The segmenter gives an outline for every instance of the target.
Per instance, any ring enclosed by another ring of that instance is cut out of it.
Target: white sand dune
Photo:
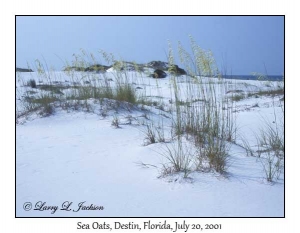
[[[16,130],[16,216],[21,217],[25,216],[44,217],[82,217],[86,216],[97,217],[280,217],[284,216],[284,174],[282,173],[277,181],[271,184],[267,182],[261,161],[256,157],[248,156],[242,147],[232,144],[230,148],[227,175],[223,176],[215,172],[192,172],[188,179],[184,179],[182,174],[175,174],[159,178],[164,158],[160,155],[165,143],[156,143],[145,146],[145,126],[139,123],[146,120],[142,110],[134,109],[130,111],[124,109],[117,112],[109,112],[107,117],[103,118],[99,113],[99,105],[90,100],[95,112],[67,111],[58,108],[54,114],[48,117],[41,117],[35,114],[19,119]],[[263,123],[262,118],[273,121],[275,112],[278,119],[283,118],[280,97],[260,96],[258,98],[250,97],[237,102],[234,106],[239,135],[247,137],[251,146],[256,146],[255,134]],[[130,77],[140,93],[147,93],[153,100],[162,97],[167,109],[171,98],[169,77],[157,80],[129,71]],[[226,83],[226,92],[233,90],[241,90],[246,93],[271,89],[265,82],[255,81],[231,80]],[[153,106],[148,108],[151,120],[159,124],[163,118],[167,137],[171,139],[169,135],[171,121],[168,117],[170,113],[161,111]],[[36,73],[25,73],[17,81],[17,98],[30,89],[21,84],[34,77],[38,83],[39,78]],[[60,81],[66,85],[71,82],[70,77],[61,72],[56,72],[53,80]],[[118,115],[121,122],[120,128],[116,129],[110,125],[114,115]],[[214,82],[220,98],[230,94],[222,93],[218,79],[206,79]],[[101,210],[84,210],[84,207],[75,213],[83,201],[84,206],[105,207]],[[184,90],[186,77],[179,77],[178,82]],[[24,211],[25,202],[33,204],[31,211]],[[61,210],[64,202],[65,207],[69,202],[71,211]],[[21,101],[17,99],[17,111],[22,111]],[[129,115],[134,119],[131,125],[127,124]],[[106,74],[114,80],[113,71]],[[142,162],[150,166],[140,166]]]

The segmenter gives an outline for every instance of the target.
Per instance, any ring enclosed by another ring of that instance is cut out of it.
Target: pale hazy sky
[[[21,67],[27,67],[27,61],[33,68],[35,59],[46,60],[48,66],[59,70],[65,65],[61,59],[71,61],[72,55],[80,53],[80,48],[95,54],[101,49],[125,60],[135,61],[139,63],[148,62],[152,60],[167,60],[166,55],[168,48],[168,39],[172,42],[174,48],[178,47],[176,42],[181,41],[184,47],[189,51],[189,39],[188,35],[192,35],[197,44],[204,49],[212,51],[221,71],[226,67],[227,74],[249,74],[253,72],[265,73],[265,67],[269,75],[282,75],[284,71],[284,16],[278,16],[168,16],[71,16],[16,16],[16,66]]]

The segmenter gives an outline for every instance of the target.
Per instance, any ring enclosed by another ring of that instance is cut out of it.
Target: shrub
[[[27,84],[29,86],[32,88],[36,88],[37,86],[36,85],[36,81],[34,79],[30,79]]]
[[[237,102],[242,100],[246,97],[245,96],[244,94],[238,94],[234,95],[231,97],[232,101],[236,101]]]
[[[50,104],[44,104],[46,105],[42,106],[42,112],[41,110],[40,115],[44,116],[45,117],[49,116],[53,114],[54,114],[55,110],[55,108]]]
[[[113,118],[111,125],[115,127],[116,128],[120,128],[120,121],[118,117],[118,116],[115,115]]]
[[[22,115],[31,113],[35,111],[39,111],[38,113],[43,116],[48,116],[53,114],[55,110],[53,103],[59,100],[58,98],[50,94],[46,93],[40,93],[39,95],[30,97],[29,96],[25,96],[23,99],[24,113]]]
[[[146,131],[144,132],[146,141],[145,145],[153,144],[159,142],[163,142],[167,141],[165,139],[163,125],[161,126],[156,126],[152,123],[146,125]]]
[[[179,76],[180,75],[185,75],[187,74],[185,70],[178,67],[178,65],[176,65],[172,64],[168,69],[169,72],[173,75]]]
[[[272,182],[278,179],[282,171],[282,159],[273,155],[269,152],[267,152],[265,156],[260,157],[260,161],[261,161],[266,178],[268,182]]]

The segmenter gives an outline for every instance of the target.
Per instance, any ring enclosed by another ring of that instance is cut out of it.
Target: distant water
[[[249,75],[227,75],[223,76],[225,75],[221,76],[226,79],[230,79],[247,80],[259,80],[257,76]],[[283,76],[277,75],[268,75],[270,76],[266,76],[261,79],[260,80],[267,81],[283,81]]]

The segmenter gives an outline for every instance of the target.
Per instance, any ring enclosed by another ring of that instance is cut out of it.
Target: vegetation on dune
[[[44,117],[54,114],[57,109],[72,111],[80,110],[97,113],[103,117],[112,116],[111,125],[119,129],[122,124],[118,113],[124,109],[130,112],[134,109],[142,112],[142,120],[130,118],[130,126],[134,120],[140,125],[145,136],[144,145],[162,143],[162,149],[159,153],[165,160],[161,171],[163,176],[181,172],[186,179],[193,172],[216,172],[223,175],[227,174],[231,146],[241,141],[241,145],[245,150],[245,154],[259,157],[267,181],[272,182],[279,178],[282,171],[284,152],[283,120],[279,119],[274,111],[274,123],[264,122],[263,127],[256,136],[258,149],[254,150],[245,137],[239,138],[238,129],[236,124],[237,112],[234,110],[238,102],[246,98],[268,96],[273,98],[284,95],[284,88],[282,84],[270,87],[271,83],[266,83],[266,90],[245,93],[241,90],[228,90],[229,83],[220,77],[220,73],[211,51],[207,51],[199,47],[191,36],[190,38],[191,54],[178,42],[179,58],[184,67],[180,68],[176,65],[174,53],[171,43],[169,43],[168,62],[153,61],[144,65],[131,62],[117,61],[112,54],[99,51],[107,65],[100,65],[93,54],[87,54],[83,49],[79,55],[74,55],[74,59],[70,64],[66,62],[64,70],[67,80],[60,80],[55,73],[45,69],[46,65],[37,60],[36,64],[37,76],[26,82],[19,78],[22,88],[28,88],[24,93],[17,87],[17,98],[21,104],[21,110],[17,112],[17,120],[36,113]],[[169,79],[161,79],[169,83],[169,91],[171,95],[167,98],[162,94],[159,78],[165,78],[168,74]],[[156,86],[150,85],[150,80],[156,82]],[[109,68],[113,68],[109,76],[107,72]],[[161,120],[151,119],[153,115]],[[154,77],[154,81],[147,77]],[[229,98],[225,94],[232,94]],[[153,71],[149,72],[150,67]]]

